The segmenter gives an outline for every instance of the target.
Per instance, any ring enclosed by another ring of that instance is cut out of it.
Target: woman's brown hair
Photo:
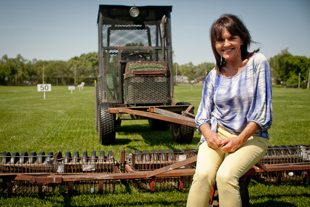
[[[226,63],[225,59],[220,56],[217,52],[215,47],[215,43],[221,35],[224,28],[225,28],[229,31],[232,36],[239,36],[243,42],[243,45],[241,45],[241,56],[242,60],[244,60],[250,57],[255,53],[259,51],[259,49],[255,50],[252,53],[248,52],[248,47],[249,47],[251,42],[252,42],[250,34],[248,30],[240,19],[234,15],[230,14],[224,14],[217,20],[213,23],[210,29],[210,37],[213,53],[215,57],[216,61],[216,68],[218,75],[222,69],[222,68]]]

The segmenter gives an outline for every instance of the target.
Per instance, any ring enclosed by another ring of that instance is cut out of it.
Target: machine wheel
[[[28,153],[24,151],[21,153],[20,160],[20,164],[25,164],[28,160]]]
[[[37,157],[38,161],[39,164],[40,162],[40,164],[44,163],[45,159],[45,155],[44,151],[40,151]]]
[[[101,103],[99,109],[100,115],[99,120],[100,120],[99,139],[100,144],[104,145],[108,145],[116,143],[115,142],[115,114],[110,114],[108,110],[112,105],[109,103]]]
[[[10,152],[8,152],[4,151],[3,153],[2,164],[7,164],[11,158],[11,156]]]
[[[144,150],[143,152],[145,159],[144,161],[146,162],[150,162],[151,161],[150,154],[148,150]]]
[[[242,205],[242,207],[249,207],[249,199],[248,188],[246,182],[239,180],[240,193]],[[215,186],[215,190],[213,200],[211,205],[208,206],[213,207],[218,207],[219,205],[219,197],[222,196],[218,194],[218,190],[216,184]]]
[[[105,162],[105,152],[104,151],[100,151],[100,157],[99,162]]]
[[[19,158],[19,153],[18,152],[14,152],[12,153],[11,162],[10,160],[11,164],[16,164]]]
[[[79,161],[79,151],[74,151],[73,159],[73,163],[78,163]]]
[[[156,150],[151,150],[152,157],[152,161],[159,161],[159,156]]]
[[[188,144],[192,142],[193,137],[195,129],[195,128],[186,125],[174,124],[172,126],[172,135],[174,140],[179,143],[188,143]],[[179,102],[175,105],[190,105],[190,103],[184,102]]]
[[[65,164],[70,163],[71,159],[71,152],[69,151],[68,150],[65,154],[64,164],[65,163],[67,163]]]
[[[96,151],[91,151],[91,161],[92,163],[96,162]]]
[[[82,158],[83,156],[82,161],[83,163],[87,163],[88,161],[87,151],[83,151],[83,154]]]
[[[241,199],[242,203],[242,207],[248,207],[250,206],[249,201],[249,197],[248,188],[246,182],[242,181],[239,181],[240,191]]]
[[[95,84],[95,124],[97,132],[99,129],[99,122],[98,119],[99,121],[98,113],[99,115],[98,110],[99,106],[101,102],[101,97],[100,86],[100,82],[99,82]]]
[[[29,164],[34,164],[36,161],[37,160],[37,156],[36,152],[32,151],[33,152],[30,152],[29,158],[28,162],[29,160]]]
[[[149,125],[152,130],[168,130],[170,128],[169,124],[165,121],[160,120],[156,119],[148,119]]]

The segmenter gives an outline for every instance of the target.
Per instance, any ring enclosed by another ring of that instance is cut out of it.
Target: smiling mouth
[[[233,50],[233,48],[225,50],[222,51],[224,52],[229,52]]]

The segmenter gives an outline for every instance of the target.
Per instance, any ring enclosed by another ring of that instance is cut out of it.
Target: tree
[[[299,74],[300,72],[300,78],[302,87],[306,87],[306,82],[308,78],[308,72],[310,68],[310,59],[306,57],[302,56],[289,56],[291,57],[286,57],[283,62],[283,64],[287,71],[289,71],[289,77],[286,82],[287,85],[292,84],[296,85],[298,84]]]
[[[289,70],[284,65],[284,60],[286,57],[290,57],[293,55],[288,52],[288,48],[287,48],[283,50],[277,55],[272,58],[269,59],[270,67],[271,67],[272,77],[275,83],[278,84],[282,82],[285,82],[289,77]]]

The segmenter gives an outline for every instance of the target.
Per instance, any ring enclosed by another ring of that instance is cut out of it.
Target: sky
[[[171,15],[172,25],[172,45],[174,52],[173,61],[179,64],[186,64],[191,62],[196,65],[206,62],[215,62],[209,38],[209,30],[213,22],[223,14],[235,14],[244,22],[256,44],[252,44],[250,51],[258,48],[269,59],[287,48],[292,55],[310,57],[310,0],[204,0],[97,0],[0,0],[0,57],[7,54],[9,58],[14,58],[20,53],[26,60],[62,60],[66,61],[81,54],[98,51],[97,20],[99,4],[120,5],[134,5],[138,6],[155,5],[169,5],[173,6]]]

